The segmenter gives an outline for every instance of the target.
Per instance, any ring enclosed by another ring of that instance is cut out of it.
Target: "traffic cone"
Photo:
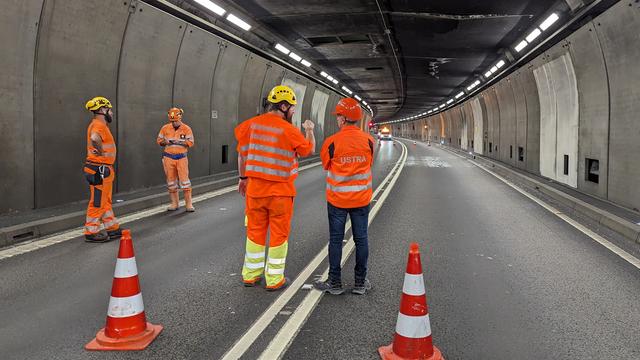
[[[163,329],[162,325],[156,325],[146,322],[144,307],[139,281],[132,240],[130,230],[123,230],[119,248],[105,328],[101,329],[93,340],[84,347],[88,350],[143,350],[156,338]]]
[[[421,263],[418,244],[412,243],[410,247],[400,307],[397,320],[395,336],[391,345],[381,347],[377,350],[383,360],[404,360],[409,359],[432,360],[444,360],[442,354],[432,343],[432,338]]]

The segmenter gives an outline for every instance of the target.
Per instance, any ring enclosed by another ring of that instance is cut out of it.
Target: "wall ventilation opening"
[[[385,68],[376,66],[374,67],[365,67],[365,70],[368,71],[381,71]]]
[[[590,182],[599,183],[599,160],[595,159],[586,158],[586,165],[585,163],[586,174],[585,179]]]
[[[518,147],[518,158],[520,162],[523,162],[524,160],[524,151],[523,147]]]
[[[222,145],[222,164],[227,164],[228,162],[228,145]]]
[[[569,155],[564,155],[564,161],[563,174],[565,175],[569,175]]]
[[[510,145],[510,158],[513,158],[513,147],[514,146]]]
[[[489,144],[489,151],[491,154],[493,147],[493,146],[491,142]]]

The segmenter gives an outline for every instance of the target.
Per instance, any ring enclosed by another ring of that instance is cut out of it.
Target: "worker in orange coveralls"
[[[167,210],[174,211],[178,209],[179,205],[179,198],[178,189],[182,188],[184,195],[186,212],[194,212],[195,209],[192,203],[192,189],[189,177],[188,160],[187,155],[188,149],[194,146],[194,137],[191,128],[182,121],[184,111],[182,109],[173,107],[168,112],[169,124],[164,125],[161,129],[157,138],[157,144],[164,148],[163,153],[162,161],[166,177],[167,186],[170,197],[171,203]]]

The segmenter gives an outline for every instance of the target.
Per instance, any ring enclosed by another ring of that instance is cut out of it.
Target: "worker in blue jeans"
[[[371,136],[360,129],[357,124],[362,117],[362,111],[358,102],[351,98],[345,98],[339,102],[334,113],[337,117],[338,124],[340,131],[327,139],[324,143],[320,154],[323,166],[327,172],[326,183],[326,193],[330,236],[328,249],[330,266],[329,277],[326,281],[318,281],[313,285],[319,290],[335,295],[343,294],[344,290],[342,286],[341,271],[342,246],[345,233],[345,226],[348,214],[351,220],[353,237],[356,247],[355,283],[352,293],[363,295],[371,288],[371,284],[367,277],[368,245],[368,238],[367,234],[369,209],[372,196],[372,174],[371,169],[375,142]]]

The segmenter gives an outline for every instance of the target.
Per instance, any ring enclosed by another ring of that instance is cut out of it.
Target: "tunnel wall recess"
[[[634,1],[620,1],[564,39],[520,68],[468,100],[444,112],[416,121],[393,125],[394,133],[404,137],[434,142],[480,154],[534,174],[543,176],[585,193],[631,209],[640,209],[640,69],[637,64],[640,54],[640,4]]]
[[[233,130],[238,123],[261,112],[268,91],[275,85],[288,84],[296,90],[299,101],[295,121],[299,125],[304,118],[315,121],[318,149],[325,137],[337,131],[337,124],[330,113],[341,97],[335,91],[282,65],[140,1],[64,0],[5,0],[0,14],[0,38],[8,47],[0,58],[0,122],[5,152],[0,159],[0,213],[9,214],[19,211],[54,206],[87,199],[89,194],[82,170],[86,154],[86,129],[92,115],[83,108],[86,100],[98,95],[110,98],[115,108],[115,120],[110,126],[118,145],[116,193],[125,193],[162,185],[165,181],[161,161],[161,148],[154,143],[159,130],[167,121],[167,110],[174,105],[185,110],[184,121],[193,128],[196,143],[189,153],[191,179],[223,173],[237,169],[236,148]]]

